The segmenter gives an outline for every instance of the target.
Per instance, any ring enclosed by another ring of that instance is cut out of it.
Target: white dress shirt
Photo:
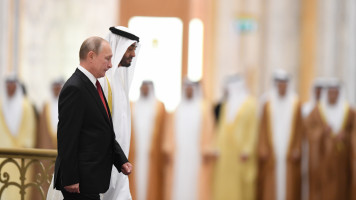
[[[83,67],[79,65],[78,69],[86,75],[93,84],[96,89],[96,83],[97,79],[87,70]]]

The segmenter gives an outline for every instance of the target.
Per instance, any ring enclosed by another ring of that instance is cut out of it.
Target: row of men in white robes
[[[227,97],[221,108],[217,136],[218,142],[223,141],[218,147],[220,154],[216,162],[215,177],[212,181],[215,186],[213,190],[213,198],[217,200],[222,199],[296,200],[336,199],[356,199],[355,193],[356,181],[356,124],[354,111],[346,100],[344,89],[340,81],[333,78],[316,80],[312,88],[312,99],[303,105],[293,91],[291,77],[285,71],[279,70],[274,73],[272,90],[263,96],[261,105],[256,117],[243,117],[248,106],[248,97],[240,104],[237,97],[233,102],[240,110],[234,113],[235,127],[226,123],[230,113],[234,108],[231,104],[232,90],[242,99],[247,89],[238,89],[237,85],[234,90],[228,89],[233,85],[243,84],[243,79],[230,82],[227,87]],[[248,162],[242,158],[246,155],[245,145],[250,142],[255,143],[253,150],[249,152]],[[250,124],[253,118],[257,119],[258,128],[250,132],[256,125],[249,127],[243,125]],[[253,113],[258,105],[253,105],[247,113]],[[224,159],[224,150],[230,154],[229,159]],[[227,131],[228,128],[235,129],[234,131]],[[225,165],[219,172],[219,166]],[[239,157],[239,162],[233,159]],[[239,120],[242,124],[238,125]],[[251,188],[247,189],[248,184]]]
[[[41,113],[38,117],[37,111],[31,101],[27,98],[24,86],[18,79],[16,76],[12,75],[6,78],[5,83],[5,87],[1,96],[0,133],[0,148],[56,148],[56,132],[58,120],[58,97],[64,81],[58,79],[53,82],[51,86],[51,97],[45,104]]]
[[[234,200],[239,199],[286,200],[317,199],[355,199],[355,192],[352,188],[356,187],[355,126],[354,112],[346,100],[341,82],[335,79],[316,80],[312,89],[312,100],[302,105],[292,88],[291,76],[283,71],[275,71],[273,78],[273,88],[261,99],[262,103],[258,103],[248,90],[242,77],[234,77],[228,80],[226,100],[221,104],[219,121],[215,129],[210,105],[204,100],[199,83],[184,81],[181,101],[174,113],[165,115],[162,121],[156,121],[159,117],[152,113],[155,107],[161,117],[163,112],[153,95],[142,95],[134,107],[133,120],[135,143],[133,153],[141,152],[140,159],[132,160],[141,175],[137,175],[131,186],[131,192],[135,193],[138,199],[152,199],[151,192],[157,194],[154,199],[192,199]],[[162,159],[158,163],[164,163],[159,171],[153,164],[159,150]],[[163,133],[157,134],[153,130],[163,130]],[[142,112],[146,102],[146,115]],[[149,85],[153,92],[152,83],[143,83]],[[149,106],[149,102],[156,107]],[[150,172],[153,168],[157,172]]]
[[[354,113],[346,101],[341,83],[334,80],[314,82],[311,101],[302,105],[297,96],[292,89],[291,78],[287,73],[279,71],[274,74],[272,91],[263,96],[261,106],[249,92],[242,77],[234,77],[227,80],[226,97],[221,106],[219,121],[215,129],[210,106],[204,99],[201,87],[197,82],[183,81],[182,100],[173,114],[166,114],[163,103],[156,99],[152,82],[144,81],[141,87],[141,95],[138,101],[132,103],[132,135],[129,158],[136,168],[130,178],[130,188],[133,199],[143,200],[150,199],[212,199],[217,200],[224,199],[278,199],[350,199],[354,198],[351,188],[355,186],[355,152]],[[62,82],[52,84],[53,97],[45,106],[40,118],[39,132],[36,136],[36,125],[33,108],[23,93],[16,78],[8,78],[6,82],[6,95],[2,96],[1,135],[0,139],[1,147],[34,147],[37,142],[40,148],[56,148],[57,98]]]

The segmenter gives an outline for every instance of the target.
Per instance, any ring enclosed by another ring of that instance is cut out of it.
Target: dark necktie
[[[102,102],[104,106],[108,116],[110,119],[107,107],[105,101],[101,87],[101,86],[98,80],[96,82],[97,90],[101,99]]]

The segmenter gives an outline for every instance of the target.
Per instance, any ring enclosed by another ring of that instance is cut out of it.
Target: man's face
[[[112,56],[112,52],[109,43],[105,42],[103,42],[101,48],[101,49],[97,55],[94,55],[93,64],[94,62],[94,68],[95,74],[92,74],[97,78],[104,77],[107,70],[111,68],[112,66],[111,60]]]
[[[316,102],[317,101],[319,101],[321,97],[322,87],[316,87],[314,91],[315,93]]]
[[[7,90],[7,94],[9,98],[10,96],[10,98],[15,94],[17,87],[17,86],[16,82],[14,82],[10,81],[12,82],[7,82],[6,84]]]
[[[227,88],[224,89],[223,97],[223,101],[225,101],[228,97],[229,93]]]
[[[122,59],[119,64],[119,66],[128,67],[131,65],[132,60],[135,56],[136,47],[136,43],[134,43],[130,46],[129,46],[122,58]]]
[[[328,103],[332,105],[336,103],[338,99],[339,93],[339,88],[335,87],[331,87],[333,88],[329,88],[328,91]]]
[[[148,96],[150,91],[149,88],[148,84],[142,84],[141,88],[140,89],[141,94],[143,97],[147,97]]]
[[[193,86],[191,85],[187,85],[185,88],[185,95],[187,99],[191,99],[193,96]]]
[[[54,97],[58,97],[62,88],[62,85],[60,84],[56,84],[52,85],[52,92]]]
[[[288,81],[282,81],[281,80],[277,81],[277,83],[278,93],[280,97],[284,97],[286,94],[287,93]]]

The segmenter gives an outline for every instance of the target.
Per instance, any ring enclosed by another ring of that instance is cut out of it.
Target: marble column
[[[336,58],[337,50],[336,52],[337,44],[336,35],[337,29],[336,31],[337,25],[336,27],[337,17],[337,12],[338,6],[340,1],[328,0],[319,0],[318,5],[318,21],[317,56],[317,62],[318,76],[323,76],[325,77],[335,75],[336,73],[335,67],[336,63]]]
[[[236,12],[237,14],[238,1],[232,0],[221,0],[216,2],[216,41],[215,60],[216,82],[218,86],[215,93],[216,95],[216,99],[219,99],[222,95],[222,87],[224,82],[224,78],[229,74],[236,73],[239,67],[238,65],[239,61],[239,45],[238,34],[234,27],[234,23]]]
[[[261,93],[259,86],[260,78],[262,75],[260,70],[261,68],[261,53],[260,49],[261,45],[261,28],[260,24],[262,16],[262,0],[239,0],[239,6],[238,17],[242,18],[246,17],[251,22],[249,30],[239,32],[239,45],[240,51],[239,58],[239,62],[238,66],[241,66],[243,72],[246,77],[247,83],[252,94],[256,95]]]
[[[318,0],[302,0],[301,19],[301,32],[300,58],[299,81],[299,96],[302,101],[308,101],[311,93],[310,89],[316,74],[318,73],[316,68],[316,55],[317,41],[316,43],[318,26],[317,20],[318,22],[317,14],[318,4]]]
[[[45,99],[47,99],[49,95],[50,84],[53,79],[60,77],[67,79],[74,71],[79,64],[79,49],[81,44],[87,37],[97,35],[95,36],[105,37],[110,26],[117,26],[119,6],[117,0],[105,0],[101,1],[87,0],[79,0],[73,1],[69,0],[55,1],[32,0],[30,1],[21,1],[20,33],[21,43],[20,53],[21,59],[19,71],[27,87],[30,98],[40,107]]]
[[[8,65],[9,61],[9,56],[8,58],[9,53],[8,50],[9,42],[8,44],[9,34],[9,16],[10,18],[9,9],[9,0],[4,0],[0,1],[0,28],[1,26],[0,33],[0,77],[3,77]]]
[[[300,37],[300,1],[290,0],[265,0],[263,23],[263,36],[262,57],[261,72],[263,75],[261,78],[260,87],[262,91],[266,91],[271,85],[271,75],[276,68],[280,68],[289,72],[292,76],[292,80],[297,87],[298,83],[300,59],[299,53]]]
[[[0,84],[0,94],[4,93],[4,77],[10,73],[16,73],[18,66],[18,32],[19,22],[18,18],[19,14],[18,10],[19,2],[18,0],[14,1],[8,0],[2,0],[0,3],[0,28],[1,26],[0,33],[0,75],[1,79]]]
[[[346,19],[347,29],[347,33],[344,41],[346,46],[345,57],[345,63],[346,69],[344,70],[343,77],[345,77],[346,82],[345,83],[347,87],[347,91],[350,102],[354,105],[356,104],[356,49],[356,1],[354,0],[348,0],[346,1],[345,12],[347,17]]]
[[[353,0],[342,0],[338,1],[328,0],[319,0],[319,23],[317,59],[318,76],[329,77],[336,77],[340,79],[345,87],[346,91],[346,97],[352,104],[356,104],[356,82],[355,78],[356,74],[356,41],[355,37],[356,31],[356,2]]]
[[[261,14],[261,0],[222,0],[216,2],[217,6],[216,17],[216,36],[215,65],[216,77],[215,79],[218,85],[215,92],[217,99],[222,96],[223,91],[222,89],[226,76],[238,73],[243,75],[246,79],[249,87],[252,91],[252,93],[257,93],[259,79],[260,51],[261,42],[260,41],[260,29],[259,25]],[[241,30],[238,24],[245,19],[250,20],[255,27],[250,30]]]
[[[342,53],[338,60],[339,66],[336,66],[336,68],[342,67],[342,72],[341,77],[346,88],[346,93],[347,97],[351,104],[356,105],[356,78],[355,80],[356,74],[356,37],[355,39],[356,33],[356,1],[352,0],[343,0],[343,6],[341,11],[342,15],[342,19],[340,19],[340,34],[339,39],[340,37],[340,48],[342,48]]]

